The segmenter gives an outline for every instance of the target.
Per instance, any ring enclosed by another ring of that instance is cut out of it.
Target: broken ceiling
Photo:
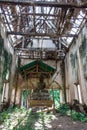
[[[31,0],[4,0],[0,0],[0,11],[1,17],[7,29],[7,36],[11,35],[11,36],[13,40],[13,46],[19,56],[28,58],[32,58],[29,54],[35,55],[36,58],[40,58],[44,59],[44,54],[46,59],[50,58],[47,54],[45,50],[46,49],[48,53],[52,54],[50,57],[52,57],[53,54],[55,52],[53,59],[58,59],[58,56],[63,57],[64,57],[67,50],[71,44],[73,39],[73,38],[77,37],[82,26],[82,24],[86,22],[87,18],[87,1],[85,0]],[[55,47],[50,49],[50,44],[48,48],[46,48],[47,45],[45,41],[44,43],[44,40],[49,42],[51,41],[55,46]],[[35,39],[40,45],[41,40],[43,45],[39,47],[40,46],[35,47],[33,44]],[[40,56],[38,57],[38,52]]]

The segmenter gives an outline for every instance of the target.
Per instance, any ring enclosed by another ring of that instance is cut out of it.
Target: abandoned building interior
[[[19,107],[24,106],[27,108],[34,106],[43,106],[45,105],[49,107],[53,104],[53,100],[49,99],[49,94],[48,92],[50,89],[55,90],[59,90],[60,94],[60,104],[67,103],[72,104],[75,99],[81,104],[87,105],[87,1],[85,0],[0,0],[0,108],[4,104],[8,104],[8,106],[13,106],[15,105]],[[27,97],[26,101],[24,101],[22,95],[24,91],[30,93]]]

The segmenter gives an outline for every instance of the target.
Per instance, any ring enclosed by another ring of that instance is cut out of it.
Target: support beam
[[[2,6],[1,5],[1,9],[3,13],[8,26],[10,31],[11,31],[11,28],[6,15],[4,10]]]
[[[36,48],[15,48],[15,52],[16,50],[19,51],[26,51],[24,52],[29,51],[37,51],[35,50],[40,51],[42,49],[40,48],[36,47],[38,48],[34,47]],[[52,48],[48,47],[50,48],[43,48],[43,51],[55,51],[53,52],[58,51],[56,48]]]
[[[12,16],[17,18],[18,17],[27,16],[31,16],[35,14],[33,13],[29,12],[31,13],[26,13],[22,12],[22,13],[18,15],[18,14],[6,14],[6,16],[11,16],[12,15]],[[49,14],[47,13],[35,13],[36,18],[38,16],[49,16]],[[50,13],[50,15],[51,17],[55,17],[56,18],[62,16],[59,14],[54,14]],[[85,17],[79,18],[75,17],[77,18],[71,18],[71,20],[80,20],[85,19],[86,21],[87,18]],[[4,14],[2,13],[4,12],[0,13],[0,14]],[[53,20],[53,18],[50,18],[51,19]],[[67,17],[67,19],[68,19],[68,18]]]
[[[0,4],[4,4],[5,5],[9,4],[12,5],[16,5],[29,6],[34,6],[32,5],[37,6],[48,7],[52,7],[65,8],[77,8],[78,9],[83,8],[87,8],[87,2],[84,4],[79,5],[67,3],[68,4],[64,3],[53,2],[45,1],[26,1],[26,0],[24,1],[20,0],[21,1],[9,0],[11,1],[7,0],[0,0]]]
[[[19,32],[10,31],[10,33],[8,30],[7,35],[17,35],[26,36],[30,37],[28,36],[32,37],[31,36],[35,37],[36,36],[40,36],[44,37],[44,36],[53,38],[64,37],[78,37],[78,35],[76,34],[72,35],[74,34],[62,34],[52,33],[54,34],[46,33],[30,33],[32,32],[27,33]]]

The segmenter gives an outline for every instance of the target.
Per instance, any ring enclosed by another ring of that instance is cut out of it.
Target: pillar
[[[61,104],[65,103],[64,100],[64,96],[62,88],[60,91],[60,102]]]
[[[82,102],[86,104],[87,104],[87,92],[85,84],[84,76],[82,64],[80,54],[78,49],[77,53],[78,67],[78,71],[79,83],[81,88]]]

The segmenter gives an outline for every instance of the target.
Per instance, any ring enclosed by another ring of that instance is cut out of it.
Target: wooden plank
[[[52,107],[53,101],[51,100],[30,100],[29,105],[30,106],[32,107],[37,106],[45,106]]]

